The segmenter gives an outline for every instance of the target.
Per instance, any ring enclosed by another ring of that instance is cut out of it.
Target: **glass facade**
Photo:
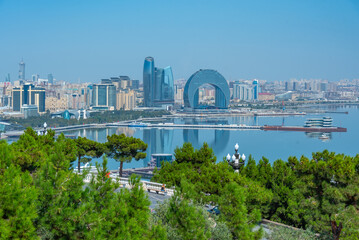
[[[174,103],[174,82],[173,75],[171,67],[166,67],[164,70],[163,82],[162,87],[162,92],[163,100],[168,102],[170,103]]]
[[[154,59],[151,57],[146,57],[145,60],[144,64],[143,77],[144,97],[144,106],[147,107],[152,107],[153,105],[152,98],[153,100],[154,93],[153,95],[154,90],[153,86],[154,84],[155,72],[154,63]]]
[[[172,154],[152,154],[151,157],[151,161],[155,162],[156,167],[160,168],[163,165],[160,163],[165,162],[170,162],[170,164],[173,160],[173,158]]]
[[[53,84],[53,75],[52,74],[48,74],[48,82],[49,84]]]
[[[220,109],[224,108],[228,108],[228,106],[230,99],[230,92],[228,84],[224,77],[221,74],[214,70],[206,69],[201,69],[192,75],[188,80],[185,86],[184,91],[184,102],[186,108],[197,108],[199,104],[198,105],[199,97],[199,87],[204,84],[208,84],[212,85],[215,89],[215,107]]]
[[[107,86],[105,85],[98,85],[96,91],[97,89],[97,105],[103,106],[107,106]]]
[[[41,112],[45,112],[45,89],[43,88],[35,87],[35,86],[31,84],[27,84],[17,88],[13,88],[12,94],[13,104],[13,111],[20,111],[22,106],[26,104],[27,105],[37,105],[38,107],[38,111]]]
[[[92,106],[96,108],[97,107],[107,107],[107,108],[111,107],[115,108],[116,106],[116,88],[114,85],[110,84],[93,84],[92,89]]]
[[[144,107],[159,107],[163,105],[174,105],[174,84],[173,75],[171,67],[167,67],[163,69],[154,67],[154,59],[151,57],[146,57],[144,65],[143,77],[144,91]]]
[[[25,81],[26,80],[25,77],[25,64],[22,60],[19,64],[19,80]]]
[[[253,83],[253,87],[254,91],[253,95],[255,96],[253,96],[254,100],[258,100],[258,96],[259,90],[258,80],[254,80]]]

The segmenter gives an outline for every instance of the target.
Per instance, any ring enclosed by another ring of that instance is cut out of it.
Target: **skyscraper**
[[[31,79],[33,83],[37,83],[39,78],[39,75],[37,74],[33,74]]]
[[[10,75],[10,74],[9,72],[6,78],[5,77],[5,82],[11,82]]]
[[[53,84],[53,76],[50,72],[50,74],[48,74],[48,82],[49,84]]]
[[[254,100],[258,100],[259,87],[258,80],[253,80],[253,84],[252,82],[254,91],[253,94],[253,98]]]
[[[140,85],[139,80],[131,80],[132,84],[131,82],[131,88],[134,90],[138,90]]]
[[[19,64],[19,80],[25,81],[25,62],[24,64],[23,59]]]
[[[13,104],[12,102],[13,111],[20,111],[22,106],[26,104],[27,105],[36,105],[38,108],[38,112],[45,112],[45,89],[43,88],[35,87],[34,85],[30,84],[26,84],[17,88],[13,88],[12,93]]]
[[[154,59],[151,57],[146,57],[144,63],[143,77],[144,99],[144,106],[147,107],[151,107],[153,106],[154,86],[155,70],[154,67]]]
[[[171,67],[167,67],[163,69],[161,68],[155,68],[154,61],[153,57],[146,57],[144,64],[143,78],[144,92],[144,107],[160,107],[164,105],[174,105],[174,86],[173,75]]]
[[[93,84],[92,97],[92,108],[95,109],[99,109],[114,110],[116,106],[116,88],[114,85],[110,84]]]

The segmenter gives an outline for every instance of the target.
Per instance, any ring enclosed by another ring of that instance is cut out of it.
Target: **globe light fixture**
[[[47,130],[46,131],[47,125],[47,123],[45,121],[44,123],[43,127],[44,125],[43,135],[45,135]]]
[[[231,157],[229,153],[227,154],[226,158],[229,165],[233,168],[235,172],[239,172],[239,171],[244,165],[246,157],[243,153],[242,156],[238,153],[239,147],[238,143],[236,143],[235,147],[234,145],[235,150],[235,154]],[[232,157],[232,161],[231,159]]]

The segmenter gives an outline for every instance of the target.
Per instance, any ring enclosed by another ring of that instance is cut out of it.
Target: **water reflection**
[[[336,109],[340,111],[350,110],[349,115],[345,114],[329,113],[317,114],[309,114],[305,116],[267,117],[233,116],[214,118],[215,117],[208,118],[202,117],[193,119],[187,118],[178,118],[165,120],[166,122],[194,124],[235,124],[258,125],[269,125],[302,126],[307,118],[316,117],[329,116],[333,118],[334,125],[348,128],[349,131],[345,133],[325,133],[329,140],[321,139],[323,133],[311,133],[280,131],[228,131],[209,129],[171,129],[167,128],[159,129],[130,128],[126,127],[111,128],[84,129],[66,132],[65,134],[80,136],[85,136],[90,139],[101,142],[105,142],[107,135],[124,133],[128,136],[133,136],[141,139],[148,144],[147,157],[144,161],[133,161],[123,166],[126,168],[134,168],[146,166],[150,159],[152,153],[174,153],[174,149],[178,146],[182,146],[184,142],[191,142],[196,149],[200,148],[205,140],[213,150],[219,161],[228,153],[233,151],[233,147],[237,142],[244,153],[251,154],[257,161],[263,156],[269,158],[271,162],[279,158],[286,159],[290,156],[295,156],[299,157],[302,155],[310,156],[312,152],[322,151],[326,149],[347,154],[355,155],[358,151],[356,143],[358,138],[359,132],[358,125],[354,120],[359,118],[358,106],[352,106],[348,109],[344,107]],[[120,164],[110,159],[109,160],[109,169],[117,169]]]
[[[331,132],[327,133],[319,132],[305,132],[305,135],[310,138],[315,138],[319,139],[323,141],[328,141],[332,139],[332,134]]]
[[[143,166],[144,165],[146,167],[151,158],[151,155],[157,153],[172,153],[172,148],[171,150],[173,138],[173,130],[171,129],[159,129],[153,128],[151,129],[143,129],[143,141],[148,144],[148,147],[146,152],[147,156],[144,160]]]
[[[230,137],[230,131],[226,130],[214,130],[214,138],[206,135],[204,141],[207,142],[210,147],[213,148],[214,152],[220,152],[227,147]],[[199,134],[199,130],[197,129],[183,129],[183,141],[192,143],[192,144],[195,149],[199,149],[202,145],[203,143],[204,142],[200,141]],[[198,125],[203,124],[216,124],[216,125],[220,124],[224,125],[228,124],[228,120],[223,118],[207,119],[202,119],[195,118],[197,119],[186,119],[185,123],[188,124]],[[214,139],[211,142],[210,139]]]
[[[133,130],[135,129],[127,128],[96,128],[92,129],[82,129],[75,131],[74,132],[76,136],[86,137],[87,138],[98,142],[102,142],[102,143],[107,141],[107,136],[110,135],[116,134],[120,134],[124,133],[127,136],[133,136],[135,131]]]
[[[213,148],[214,152],[220,152],[227,147],[230,137],[230,131],[228,130],[214,130],[214,140],[210,141],[211,138],[206,138],[205,140],[211,148]],[[199,149],[202,145],[203,143],[200,141],[199,136],[199,130],[197,129],[184,129],[183,132],[183,141],[192,143],[192,144],[195,149]]]

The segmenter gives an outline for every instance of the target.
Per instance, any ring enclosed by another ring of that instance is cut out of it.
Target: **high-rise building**
[[[39,78],[39,75],[37,74],[33,74],[31,79],[33,83],[37,83]]]
[[[258,100],[259,88],[258,80],[254,79],[252,85],[253,83],[253,92],[254,90],[253,94],[253,98],[254,100]]]
[[[112,84],[112,83],[111,79],[101,79],[101,84]]]
[[[92,105],[93,93],[93,87],[92,85],[88,85],[86,89],[86,108],[90,108],[93,104]]]
[[[116,104],[116,109],[119,110],[132,110],[135,108],[136,100],[136,93],[132,90],[121,90],[117,93]]]
[[[174,86],[173,75],[171,67],[167,67],[163,69],[161,68],[155,68],[154,61],[153,57],[146,57],[144,64],[143,78],[144,92],[144,105],[147,107],[159,107],[165,105],[174,105]]]
[[[34,85],[30,84],[26,84],[14,89],[13,87],[12,94],[13,104],[12,102],[13,111],[20,111],[22,106],[25,104],[28,105],[36,105],[38,108],[38,112],[45,112],[45,89],[43,88],[35,87]]]
[[[140,86],[139,80],[131,80],[131,88],[134,90],[138,90]]]
[[[19,80],[21,81],[25,81],[26,77],[25,79],[25,62],[24,64],[23,59],[19,64]]]
[[[93,109],[114,110],[116,106],[116,87],[112,84],[93,84],[92,97],[92,107]]]
[[[50,72],[50,74],[48,74],[48,82],[49,84],[53,84],[53,76]]]
[[[233,86],[233,98],[245,101],[251,101],[255,100],[255,87],[242,83],[235,83]],[[257,98],[258,100],[258,97]]]
[[[45,107],[46,105],[46,110],[49,110],[50,112],[63,111],[67,109],[68,109],[67,98],[65,97],[59,97],[61,98],[53,97],[46,97],[46,101]]]
[[[8,73],[5,79],[5,82],[11,82],[10,75],[10,73]]]
[[[154,86],[155,80],[154,82],[155,77],[155,73],[154,60],[152,57],[146,57],[144,63],[143,78],[144,98],[144,106],[147,107],[151,107],[153,106]]]

